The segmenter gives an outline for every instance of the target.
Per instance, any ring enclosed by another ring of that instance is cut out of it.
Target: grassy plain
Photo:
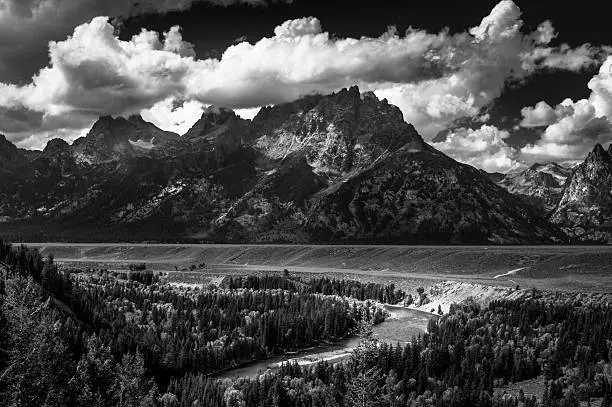
[[[612,246],[412,246],[266,245],[112,244],[33,243],[27,245],[39,248],[43,254],[54,254],[56,261],[69,265],[84,265],[115,269],[125,268],[129,263],[144,262],[153,270],[171,272],[206,263],[205,268],[171,277],[176,280],[185,279],[185,282],[200,283],[213,276],[273,272],[281,271],[286,268],[293,273],[303,273],[351,278],[362,280],[392,282],[407,288],[419,285],[431,285],[442,280],[450,280],[508,287],[534,288],[550,290],[591,292],[595,291],[612,292]]]

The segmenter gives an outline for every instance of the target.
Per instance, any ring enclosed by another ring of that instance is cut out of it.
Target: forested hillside
[[[612,301],[609,294],[558,294],[532,291],[525,301],[497,300],[484,307],[470,301],[452,306],[449,313],[429,324],[428,333],[403,345],[381,343],[367,336],[351,357],[338,363],[322,362],[309,367],[293,364],[251,378],[218,380],[211,373],[256,359],[306,347],[322,341],[334,341],[370,323],[377,323],[387,317],[376,301],[395,302],[404,300],[404,293],[392,286],[323,278],[304,280],[282,275],[250,276],[227,279],[221,286],[182,289],[165,284],[158,276],[135,267],[128,273],[67,273],[56,266],[51,258],[43,259],[37,251],[1,243],[0,254],[0,406],[457,406],[580,406],[579,401],[597,401],[609,407],[612,390]],[[524,394],[503,394],[499,388],[505,384],[536,378],[546,386],[542,398]]]
[[[0,282],[2,337],[0,360],[0,399],[3,405],[130,405],[134,402],[156,405],[160,389],[165,388],[171,377],[179,377],[187,373],[210,374],[236,365],[283,352],[308,347],[322,341],[335,341],[355,331],[361,322],[376,323],[386,318],[384,312],[372,302],[319,293],[326,290],[321,281],[311,284],[298,284],[283,278],[262,277],[257,280],[250,279],[231,281],[228,288],[212,288],[193,290],[180,290],[158,282],[158,277],[141,271],[127,273],[66,273],[59,270],[51,258],[43,259],[37,251],[0,244],[2,278]],[[358,282],[334,282],[339,294],[353,290],[362,300],[381,295],[402,298],[401,291],[375,284],[362,287]]]

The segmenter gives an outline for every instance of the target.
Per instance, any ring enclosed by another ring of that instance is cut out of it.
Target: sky
[[[203,107],[211,104],[233,108],[243,117],[252,118],[261,106],[291,101],[308,94],[333,92],[355,84],[398,106],[426,141],[456,159],[491,172],[508,172],[536,162],[570,163],[584,158],[597,142],[606,145],[612,141],[612,38],[608,17],[599,2],[582,1],[579,5],[548,1],[422,2],[331,0],[35,0],[0,0],[0,132],[20,147],[41,149],[54,136],[70,141],[84,135],[99,116],[140,114],[163,129],[184,134],[200,116]]]

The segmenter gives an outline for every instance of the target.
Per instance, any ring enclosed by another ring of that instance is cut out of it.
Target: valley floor
[[[218,275],[281,271],[287,269],[291,272],[390,282],[407,289],[422,285],[427,286],[446,280],[505,287],[533,288],[550,290],[592,292],[612,292],[612,245],[606,246],[420,246],[310,245],[219,245],[167,244],[27,243],[32,247],[37,247],[44,255],[53,254],[58,262],[70,265],[89,265],[111,269],[124,268],[128,263],[144,262],[153,270],[171,272],[196,266],[199,270],[190,277],[198,282],[198,275]],[[188,276],[181,274],[182,279]]]

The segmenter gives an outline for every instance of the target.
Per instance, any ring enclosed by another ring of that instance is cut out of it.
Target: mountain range
[[[574,241],[612,242],[611,208],[612,156],[599,145],[582,164],[572,170],[553,164],[535,165],[519,173],[495,176],[458,162],[427,144],[410,124],[406,123],[399,108],[353,86],[330,95],[311,95],[290,103],[262,108],[253,120],[244,120],[227,108],[210,107],[184,136],[162,130],[138,117],[101,117],[86,135],[70,144],[60,139],[50,140],[43,151],[23,151],[0,135],[0,232],[7,237],[18,240],[156,241],[336,243],[490,243],[494,244],[559,243]]]

